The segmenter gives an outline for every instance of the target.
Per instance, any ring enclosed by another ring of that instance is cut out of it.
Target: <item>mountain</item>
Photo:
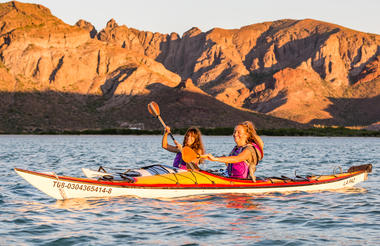
[[[146,55],[160,62],[171,71],[175,72],[183,78],[191,78],[196,86],[224,103],[303,123],[352,125],[373,123],[380,118],[379,96],[380,90],[380,35],[361,33],[336,25],[307,19],[305,20],[283,20],[252,25],[233,30],[214,29],[204,33],[195,28],[185,33],[181,40],[174,34],[164,36],[157,34],[139,33],[140,43],[145,45]]]
[[[161,126],[147,114],[146,106],[149,101],[155,100],[159,103],[163,116],[169,125],[176,127],[195,125],[206,127],[221,127],[232,126],[243,120],[253,120],[258,128],[304,127],[310,124],[335,125],[369,125],[380,121],[380,35],[363,33],[332,24],[313,20],[282,20],[251,25],[231,30],[216,28],[204,33],[195,26],[181,36],[176,33],[164,34],[141,31],[118,24],[112,18],[99,33],[91,23],[81,19],[72,27],[51,14],[50,10],[43,6],[12,1],[0,5],[0,130],[6,132],[33,131],[37,129],[49,130],[122,127],[142,123],[146,129],[155,129]]]

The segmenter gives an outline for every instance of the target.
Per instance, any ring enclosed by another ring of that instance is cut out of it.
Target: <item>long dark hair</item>
[[[187,146],[193,149],[196,152],[201,155],[205,153],[204,147],[201,135],[201,131],[196,127],[191,127],[186,131],[183,142],[183,147],[186,144],[188,136],[191,134],[193,135],[195,139],[193,144],[191,146]]]

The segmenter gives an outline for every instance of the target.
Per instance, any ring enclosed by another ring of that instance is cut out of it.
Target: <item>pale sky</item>
[[[380,0],[258,0],[158,0],[49,0],[23,0],[19,2],[38,3],[50,9],[53,15],[61,19],[67,24],[74,25],[80,18],[92,23],[98,31],[104,28],[107,22],[112,18],[120,25],[124,25],[140,30],[164,33],[176,32],[181,35],[192,27],[197,27],[205,32],[215,27],[233,29],[252,24],[283,19],[302,19],[309,18],[329,22],[359,31],[380,34]],[[1,3],[8,2],[0,0]]]

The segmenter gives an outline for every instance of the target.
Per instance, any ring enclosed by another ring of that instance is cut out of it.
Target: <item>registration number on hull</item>
[[[64,188],[66,189],[79,190],[91,192],[106,193],[111,194],[112,192],[112,188],[107,188],[98,186],[82,184],[78,184],[60,181],[53,181],[53,188],[55,188],[55,187],[60,189]]]
[[[349,179],[344,181],[343,186],[345,186],[349,184],[355,183],[355,178],[351,178]]]

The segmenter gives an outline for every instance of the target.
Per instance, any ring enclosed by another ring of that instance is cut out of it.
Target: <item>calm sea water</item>
[[[171,164],[174,155],[161,149],[161,136],[0,136],[0,245],[111,245],[115,244],[128,245],[134,244],[145,245],[302,245],[380,245],[380,178],[377,171],[380,164],[380,138],[263,137],[265,144],[265,158],[256,171],[258,176],[276,176],[280,175],[293,176],[295,171],[299,174],[330,174],[338,165],[345,170],[352,165],[370,163],[374,165],[373,173],[369,175],[369,179],[356,187],[343,191],[308,193],[249,195],[216,195],[164,200],[123,197],[108,199],[75,199],[64,201],[57,201],[38,191],[15,173],[13,169],[15,167],[37,171],[54,171],[58,174],[83,177],[80,168],[85,167],[95,169],[100,165],[111,168],[125,168],[140,167],[153,164]],[[234,143],[232,137],[211,137],[205,136],[204,140],[207,151],[216,155],[228,154]],[[210,163],[204,164],[204,168],[218,169],[223,167],[222,163]],[[182,140],[181,136],[176,136],[177,140]]]

